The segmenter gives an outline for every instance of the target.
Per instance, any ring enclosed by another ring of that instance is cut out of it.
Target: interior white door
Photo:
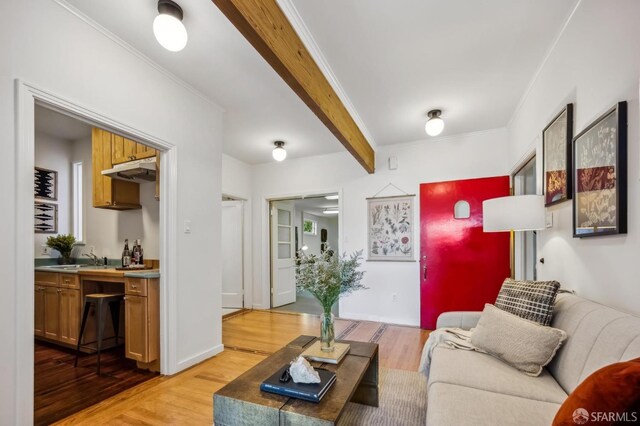
[[[243,201],[222,201],[222,248],[221,252],[222,268],[222,308],[243,308],[243,215]]]
[[[272,263],[271,267],[272,279],[272,307],[276,307],[296,302],[295,267],[294,228],[294,207],[292,202],[279,201],[281,202],[271,202],[271,259]]]

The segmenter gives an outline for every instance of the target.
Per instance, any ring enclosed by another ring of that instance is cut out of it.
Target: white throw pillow
[[[533,376],[538,376],[542,370],[553,358],[567,336],[563,330],[541,325],[504,311],[490,304],[486,304],[478,323],[471,336],[471,343],[478,348],[498,358],[526,374]]]

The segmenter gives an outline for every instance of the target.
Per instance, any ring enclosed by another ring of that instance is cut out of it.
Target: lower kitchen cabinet
[[[81,304],[80,299],[80,289],[61,289],[59,303],[59,338],[61,342],[76,345],[78,337],[80,325],[80,316],[79,316]]]
[[[149,364],[159,360],[159,284],[157,279],[125,278],[125,356],[144,364]]]
[[[36,284],[34,294],[34,309],[35,313],[34,318],[34,332],[35,336],[44,336],[44,287],[37,285]]]
[[[54,287],[44,287],[43,293],[44,305],[44,322],[43,329],[45,338],[55,340],[59,340],[60,324],[60,295],[61,289]]]

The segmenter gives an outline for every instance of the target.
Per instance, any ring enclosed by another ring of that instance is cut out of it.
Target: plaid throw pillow
[[[560,284],[555,281],[519,281],[510,279],[506,279],[498,295],[494,306],[502,310],[545,326],[550,326],[553,312],[553,307]]]

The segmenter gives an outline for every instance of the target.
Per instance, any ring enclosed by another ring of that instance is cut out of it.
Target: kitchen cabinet
[[[149,364],[159,359],[159,286],[158,279],[125,278],[125,356],[144,364]]]
[[[35,336],[44,336],[44,287],[37,285],[36,284],[34,294],[34,332]]]
[[[153,157],[156,156],[156,150],[131,140],[118,135],[112,134],[111,142],[112,146],[111,150],[112,156],[112,164],[114,165],[136,160]]]
[[[140,191],[138,183],[117,179],[102,175],[102,171],[113,168],[113,139],[118,136],[100,128],[93,128],[92,133],[92,166],[93,200],[93,207],[117,210],[123,210],[140,209]]]
[[[43,293],[44,293],[43,299],[44,309],[43,334],[45,338],[53,340],[59,340],[60,304],[60,289],[56,287],[44,287]]]
[[[59,340],[64,343],[76,345],[80,326],[80,310],[81,304],[80,299],[81,297],[79,289],[72,289],[62,288],[59,293]]]

